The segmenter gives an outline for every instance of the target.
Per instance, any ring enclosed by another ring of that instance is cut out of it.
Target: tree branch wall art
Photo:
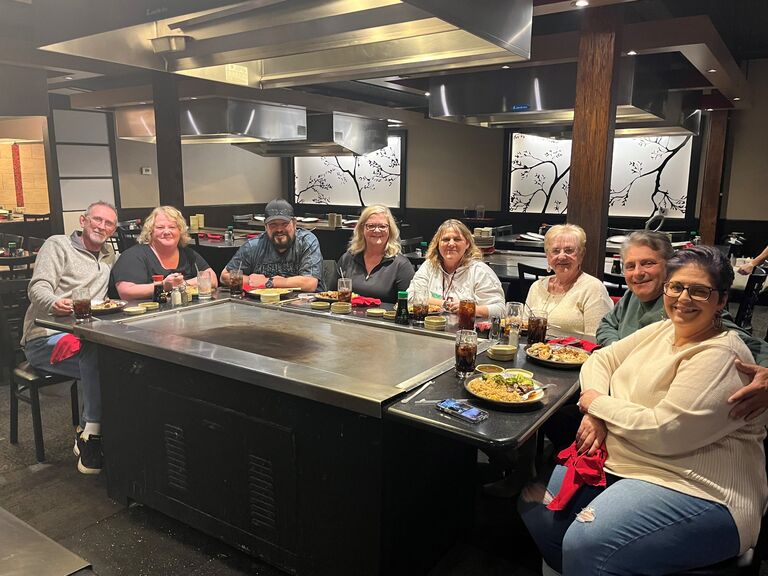
[[[614,147],[609,204],[609,215],[647,217],[662,211],[669,217],[680,218],[685,216],[692,141],[691,136],[669,136],[664,137],[618,138],[614,142]],[[510,212],[565,213],[567,208],[571,149],[571,141],[513,133],[510,172]]]
[[[390,207],[400,207],[401,136],[388,136],[388,146],[372,153],[360,156],[296,157],[294,161],[295,185],[295,203],[314,204],[365,206],[372,204],[383,204]]]

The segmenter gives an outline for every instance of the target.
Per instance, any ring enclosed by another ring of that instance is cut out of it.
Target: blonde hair
[[[364,235],[364,228],[369,218],[375,214],[385,214],[389,228],[389,234],[385,251],[385,257],[392,257],[401,252],[400,237],[399,229],[389,208],[382,205],[372,205],[367,207],[363,210],[353,231],[348,247],[348,251],[353,254],[357,254],[363,252],[366,247],[366,241]]]
[[[577,240],[579,253],[583,254],[585,252],[586,242],[586,234],[582,227],[574,224],[560,224],[551,227],[546,233],[544,239],[544,249],[547,253],[552,243],[558,236],[565,235],[573,235]]]
[[[445,221],[439,226],[432,239],[427,250],[425,258],[436,266],[442,266],[442,257],[439,252],[439,244],[442,237],[449,229],[453,229],[459,232],[465,239],[468,243],[468,247],[457,267],[463,266],[474,260],[482,260],[482,252],[476,245],[473,237],[470,231],[461,221],[454,219],[450,219]]]
[[[172,206],[159,206],[152,211],[146,219],[144,223],[140,234],[137,241],[141,244],[150,244],[156,219],[158,215],[162,214],[177,224],[180,232],[179,245],[184,247],[189,243],[190,239],[186,222],[183,216],[179,210]]]

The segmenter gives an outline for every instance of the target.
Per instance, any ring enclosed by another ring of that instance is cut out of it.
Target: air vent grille
[[[188,481],[187,458],[186,446],[183,428],[179,426],[170,424],[165,424],[164,431],[164,436],[166,455],[166,467],[167,483],[170,488],[178,490],[185,493],[188,492]]]
[[[274,485],[274,475],[272,461],[250,454],[249,459],[249,500],[251,523],[256,527],[272,529],[276,528],[276,515]]]

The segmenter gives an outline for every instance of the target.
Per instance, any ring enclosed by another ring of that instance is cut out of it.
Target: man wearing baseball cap
[[[284,199],[275,199],[268,203],[265,210],[265,219],[266,233],[249,241],[238,250],[221,274],[221,282],[225,285],[229,284],[230,271],[239,269],[243,271],[244,283],[248,283],[251,287],[299,288],[303,291],[308,292],[326,289],[322,284],[322,257],[318,239],[312,232],[302,229],[297,229],[292,205]]]

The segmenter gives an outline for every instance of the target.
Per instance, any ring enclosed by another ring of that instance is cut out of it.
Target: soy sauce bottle
[[[408,295],[407,291],[399,291],[398,296],[395,320],[395,324],[409,325],[408,299]]]
[[[618,275],[622,275],[622,265],[620,256],[614,255],[611,270],[611,274]]]
[[[158,303],[165,302],[165,298],[163,296],[163,275],[152,275],[153,287],[153,301]]]

